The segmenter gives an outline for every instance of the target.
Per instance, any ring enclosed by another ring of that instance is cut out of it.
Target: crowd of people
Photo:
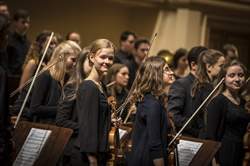
[[[179,131],[210,93],[221,79],[224,79],[222,85],[209,100],[190,124],[183,130],[183,135],[201,139],[208,139],[221,142],[221,146],[212,164],[224,166],[237,166],[242,165],[244,156],[243,136],[249,130],[248,125],[250,121],[248,78],[247,68],[239,60],[239,54],[237,48],[231,44],[226,44],[220,51],[202,46],[195,46],[189,50],[182,48],[177,49],[174,53],[166,49],[160,50],[156,56],[149,55],[151,43],[144,37],[138,37],[135,32],[125,31],[121,33],[118,49],[109,39],[98,39],[81,48],[81,37],[79,33],[72,31],[65,35],[65,40],[61,35],[56,33],[49,42],[52,31],[45,30],[37,34],[35,41],[30,42],[26,35],[30,25],[30,16],[26,10],[17,10],[13,15],[9,14],[7,3],[0,1],[0,8],[0,133],[0,163],[4,165],[11,165],[11,155],[13,148],[12,134],[15,130],[13,125],[24,101],[30,84],[27,84],[33,77],[41,60],[47,44],[48,48],[40,70],[41,74],[36,79],[20,119],[22,120],[53,125],[72,129],[73,133],[57,165],[70,165],[74,166],[83,165],[106,165],[109,158],[109,132],[112,126],[118,126],[128,120],[133,127],[131,139],[132,143],[132,150],[125,155],[124,161],[119,165],[140,166],[164,166],[168,165],[169,145],[170,139],[169,135],[173,130]],[[9,89],[13,89],[8,82],[13,77],[19,79],[18,96],[14,102],[8,102],[10,93]],[[115,100],[115,109],[108,100],[111,95]],[[114,118],[114,113],[119,117]],[[131,107],[136,108],[131,111]]]

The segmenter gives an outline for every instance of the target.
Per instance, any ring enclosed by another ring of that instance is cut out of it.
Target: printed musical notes
[[[201,147],[203,143],[199,142],[188,141],[184,140],[180,140],[178,146],[179,163],[180,166],[188,166],[192,160],[195,155]]]
[[[31,129],[28,136],[25,141],[24,144],[21,149],[17,156],[16,160],[14,161],[13,166],[33,166],[40,153],[42,149],[45,144],[51,133],[51,130],[46,130],[34,128],[31,128]]]

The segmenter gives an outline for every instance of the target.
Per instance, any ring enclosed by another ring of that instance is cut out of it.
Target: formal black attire
[[[151,94],[146,94],[143,100],[137,104],[136,119],[134,125],[132,139],[132,150],[129,161],[129,166],[153,166],[153,160],[159,158],[163,158],[166,166],[167,164],[167,138],[168,130],[167,113],[165,109],[159,100]]]
[[[38,77],[37,78],[34,84],[33,91],[32,89],[32,94],[30,104],[30,108],[29,113],[32,115],[30,115],[33,119],[33,121],[43,123],[52,123],[52,125],[55,121],[57,111],[57,107],[61,94],[61,89],[62,89],[59,82],[53,78],[52,77],[49,72],[50,71],[46,71]]]
[[[14,32],[9,34],[9,39],[7,48],[8,58],[8,66],[10,74],[15,75],[21,75],[22,73],[22,67],[26,57],[28,50],[30,46],[30,42],[28,40],[26,36],[19,35],[18,33]]]
[[[180,129],[192,114],[193,113],[192,102],[191,92],[193,84],[193,83],[195,79],[194,75],[190,73],[189,75],[183,78],[181,78],[177,80],[171,85],[168,96],[168,108],[167,108],[169,112],[173,113],[174,117],[174,122],[177,129],[178,130]],[[193,136],[196,135],[195,131],[189,126],[185,131],[184,129],[184,134]]]
[[[8,106],[8,94],[7,89],[8,83],[6,67],[1,65],[2,63],[0,62],[0,163],[3,165],[9,165],[10,163],[10,156],[12,148],[11,137],[11,129],[9,113]],[[1,48],[0,53],[0,58],[4,53],[5,55],[5,50]]]
[[[110,128],[111,122],[111,113],[110,108],[108,104],[107,99],[105,92],[106,92],[103,87],[104,91],[102,92],[95,83],[91,80],[84,80],[80,85],[77,93],[76,106],[77,111],[78,115],[79,125],[79,132],[78,137],[76,142],[76,146],[80,148],[80,152],[84,155],[88,153],[96,156],[98,161],[98,165],[106,165],[106,155],[108,151],[108,136]]]
[[[247,126],[250,121],[250,114],[244,110],[244,101],[241,102],[239,106],[231,102],[227,97],[222,94],[217,95],[209,104],[207,109],[208,113],[208,119],[207,134],[208,138],[216,141],[220,141],[222,144],[217,157],[218,162],[222,166],[238,166],[242,165],[244,155],[243,142],[243,137],[246,131]]]
[[[206,103],[197,115],[193,120],[191,123],[192,128],[196,131],[197,135],[195,136],[202,139],[204,139],[208,136],[206,136],[207,124],[207,116],[206,105],[209,103]],[[203,83],[199,85],[193,97],[192,96],[193,112],[197,110],[197,109],[208,96],[211,92],[213,89],[213,85],[210,83]]]
[[[73,130],[73,133],[71,137],[64,150],[64,152],[61,161],[61,165],[65,166],[72,165],[76,166],[81,165],[82,165],[81,157],[79,149],[75,148],[74,149],[74,144],[78,135],[79,128],[76,107],[76,91],[75,84],[66,84],[64,88],[63,89],[63,95],[61,95],[61,96],[56,117],[56,125],[66,128],[69,128]]]
[[[136,63],[133,55],[128,53],[121,50],[119,50],[116,54],[114,59],[114,63],[117,63],[124,64],[128,67],[129,71],[129,78],[128,85],[129,89],[131,87],[136,75],[136,73],[138,66]]]

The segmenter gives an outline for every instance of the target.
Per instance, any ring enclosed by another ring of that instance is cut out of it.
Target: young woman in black
[[[247,112],[244,107],[245,106],[245,102],[242,97],[241,94],[244,89],[245,82],[246,76],[246,68],[239,62],[234,60],[225,65],[220,74],[220,78],[225,78],[224,84],[223,84],[219,94],[210,102],[207,108],[208,114],[207,132],[208,138],[216,141],[220,141],[222,144],[216,159],[218,163],[222,166],[238,166],[242,165],[244,155],[243,142],[243,137],[246,131],[248,123],[250,122],[250,113]]]
[[[65,148],[64,153],[62,157],[61,163],[66,166],[69,165],[75,165],[73,166],[81,165],[81,160],[80,153],[78,149],[74,148],[74,143],[76,139],[79,132],[78,130],[79,130],[78,120],[76,108],[76,93],[78,89],[81,82],[85,79],[89,72],[88,68],[84,67],[85,62],[88,61],[87,56],[89,52],[88,48],[83,50],[80,54],[78,59],[77,60],[76,70],[74,71],[69,79],[69,80],[63,88],[63,90],[59,104],[58,109],[58,111],[56,117],[56,125],[63,127],[72,129],[73,133],[68,143]]]
[[[72,73],[73,66],[77,65],[76,64],[76,60],[78,56],[81,49],[75,42],[71,41],[65,41],[60,44],[56,47],[50,60],[48,63],[48,65],[58,62],[54,66],[50,68],[38,77],[36,81],[32,90],[32,94],[30,104],[30,108],[29,113],[33,120],[34,121],[44,123],[54,123],[56,118],[57,108],[58,102],[61,95],[62,88],[66,82],[69,77],[69,74]]]
[[[163,59],[159,57],[150,57],[143,63],[139,69],[137,78],[135,84],[135,89],[132,98],[136,103],[137,109],[136,115],[136,119],[134,125],[132,139],[132,150],[131,155],[129,161],[129,165],[134,166],[138,165],[142,166],[162,166],[167,165],[167,145],[168,123],[166,107],[166,99],[167,101],[166,91],[174,79],[173,73],[169,67]]]
[[[192,97],[192,112],[194,112],[206,98],[213,89],[213,84],[217,77],[225,61],[224,55],[220,52],[216,50],[210,49],[203,51],[199,56],[198,61],[198,65],[196,73],[196,78],[193,84],[191,95]],[[199,113],[195,119],[191,124],[194,133],[192,134],[196,137],[202,138],[202,139],[206,138],[206,111],[205,113],[204,110]]]
[[[89,61],[92,68],[88,76],[80,85],[77,93],[76,104],[76,109],[78,114],[79,126],[79,131],[78,138],[76,144],[80,149],[81,154],[83,159],[87,156],[87,163],[92,166],[99,165],[106,165],[107,156],[108,148],[108,136],[110,128],[111,122],[111,111],[108,104],[107,100],[106,91],[101,81],[104,75],[106,74],[113,63],[115,49],[113,43],[106,39],[98,39],[91,44],[90,48],[90,52],[88,55]]]

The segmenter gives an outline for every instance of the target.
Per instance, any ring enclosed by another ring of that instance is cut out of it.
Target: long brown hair
[[[160,57],[150,57],[146,59],[144,63],[142,63],[138,71],[138,75],[135,81],[135,88],[133,93],[132,96],[133,101],[142,101],[143,98],[146,93],[150,93],[154,96],[158,98],[164,95],[166,86],[163,80],[163,75],[164,67],[166,64],[166,62]]]
[[[220,57],[224,56],[221,52],[213,49],[207,49],[209,50],[202,51],[200,55],[199,56],[198,61],[198,65],[196,73],[196,77],[197,76],[194,82],[192,90],[192,96],[195,96],[196,92],[203,86],[206,84],[211,83],[212,83],[212,81],[209,77],[206,65],[213,65],[217,63]]]

